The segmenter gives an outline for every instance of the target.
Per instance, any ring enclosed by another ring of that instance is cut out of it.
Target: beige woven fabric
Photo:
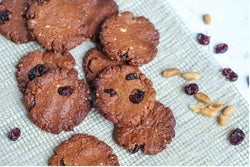
[[[249,153],[248,148],[249,144],[249,117],[248,104],[238,92],[233,84],[225,80],[220,71],[221,68],[211,54],[206,51],[203,46],[199,45],[195,39],[195,34],[190,33],[185,24],[166,0],[140,0],[116,0],[120,7],[120,12],[130,10],[137,16],[144,15],[153,22],[160,33],[160,42],[158,55],[152,62],[139,68],[153,81],[157,94],[157,99],[165,105],[170,107],[173,111],[177,123],[176,128],[176,136],[166,150],[154,156],[149,156],[144,154],[140,151],[136,154],[132,155],[126,150],[116,145],[112,138],[113,124],[101,117],[97,111],[93,109],[88,116],[78,127],[74,128],[74,132],[64,132],[59,135],[55,135],[42,131],[37,127],[28,119],[27,112],[22,101],[23,96],[18,89],[15,77],[15,66],[21,57],[36,49],[42,49],[40,45],[34,41],[27,44],[17,45],[7,40],[0,35],[0,114],[0,165],[48,165],[48,160],[53,154],[53,149],[63,141],[70,138],[73,134],[80,133],[85,133],[96,136],[99,139],[104,141],[113,148],[119,159],[120,165],[249,165]],[[186,95],[183,91],[183,86],[191,82],[185,80],[179,76],[167,79],[162,76],[161,72],[168,68],[178,67],[183,72],[193,71],[201,73],[201,77],[197,82],[201,91],[207,94],[211,97],[212,102],[221,102],[226,105],[235,105],[236,111],[233,115],[228,117],[228,123],[226,127],[219,126],[217,122],[217,118],[209,118],[193,112],[189,108],[189,104],[198,104],[197,100],[192,96]],[[79,77],[84,79],[84,74],[82,68],[82,59],[84,54],[95,45],[90,42],[84,42],[83,44],[71,51],[77,62],[76,68],[79,72]],[[238,146],[234,146],[229,143],[228,137],[230,132],[237,127],[241,128],[245,132],[246,137],[243,143]],[[8,132],[15,127],[19,127],[22,132],[21,137],[15,142],[10,141],[7,137]]]

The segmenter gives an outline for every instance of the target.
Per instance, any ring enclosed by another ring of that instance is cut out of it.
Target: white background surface
[[[206,34],[211,37],[210,44],[211,45],[205,46],[213,55],[217,60],[220,64],[222,68],[229,67],[238,74],[239,77],[237,81],[234,83],[239,91],[249,103],[249,87],[247,82],[247,78],[249,75],[249,0],[168,0],[181,16],[195,36],[199,33]],[[219,43],[224,43],[228,44],[229,48],[227,52],[222,54],[214,54],[214,46]],[[212,19],[212,20],[210,25],[206,25],[203,21],[203,15],[209,13]]]

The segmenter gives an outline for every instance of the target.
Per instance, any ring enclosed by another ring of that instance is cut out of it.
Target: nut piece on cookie
[[[29,28],[32,33],[43,47],[45,49],[51,51],[58,52],[67,51],[72,49],[79,45],[83,42],[84,27],[86,22],[85,12],[76,0],[51,0],[49,1],[45,1],[41,4],[37,1],[34,2],[28,10],[26,15],[28,19],[27,23]]]
[[[96,80],[97,75],[104,69],[111,66],[122,65],[125,63],[117,61],[111,60],[108,56],[107,57],[103,51],[96,48],[92,48],[94,49],[89,50],[84,58],[84,63],[83,65],[86,78],[88,84],[91,85],[92,82],[95,78]]]
[[[105,143],[104,142],[97,139],[96,137],[87,135],[88,134],[76,134],[70,139],[65,141],[54,150],[55,154],[51,158],[49,162],[50,167],[51,166],[119,166],[118,157],[114,154],[113,153],[113,149]]]
[[[127,125],[136,125],[140,123],[142,117],[147,116],[149,112],[153,108],[155,101],[156,92],[153,87],[153,84],[137,67],[125,65],[119,66],[109,67],[103,70],[98,76],[92,85],[95,87],[96,99],[94,103],[95,108],[99,111],[101,115],[112,122]]]
[[[17,70],[18,70],[16,73],[16,77],[20,91],[23,93],[25,93],[26,88],[29,82],[37,77],[41,76],[51,69],[54,68],[63,68],[72,69],[76,63],[75,64],[75,60],[71,54],[66,52],[62,54],[60,53],[47,52],[43,53],[39,50],[30,53],[26,56],[23,57],[16,66]]]
[[[57,69],[52,69],[45,74],[41,76],[36,78],[29,83],[26,90],[24,100],[24,104],[29,113],[29,117],[33,123],[43,130],[54,134],[58,134],[63,131],[72,131],[74,127],[80,124],[85,118],[89,112],[91,108],[91,102],[88,98],[90,91],[86,84],[85,84],[84,80],[78,80],[78,74],[75,69],[71,69],[61,68],[63,69],[55,68]]]
[[[155,102],[154,108],[151,111],[147,117],[143,118],[140,124],[136,126],[127,126],[119,124],[115,124],[115,128],[113,134],[114,139],[116,143],[120,146],[124,147],[125,149],[129,149],[130,153],[136,153],[141,148],[144,153],[150,155],[154,155],[159,153],[166,149],[166,144],[170,144],[172,140],[175,136],[175,132],[174,128],[176,124],[175,119],[171,110],[159,102]]]
[[[146,18],[142,16],[140,17],[134,17],[133,13],[129,12],[124,12],[111,17],[105,21],[101,28],[100,36],[100,40],[104,48],[104,52],[110,57],[115,60],[126,62],[131,65],[138,66],[142,66],[140,65],[146,64],[153,60],[156,55],[158,51],[157,46],[159,43],[159,32],[155,28],[153,24]]]
[[[29,6],[32,2],[32,0],[2,0],[0,3],[0,33],[8,39],[18,44],[21,43],[26,43],[34,40],[34,38],[29,32],[27,26],[27,21],[25,17],[25,14]]]

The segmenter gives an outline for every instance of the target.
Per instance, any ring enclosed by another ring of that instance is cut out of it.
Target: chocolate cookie
[[[70,131],[84,120],[91,108],[91,104],[88,98],[90,92],[88,87],[84,82],[84,80],[78,80],[78,74],[76,70],[72,69],[65,69],[67,68],[60,69],[52,69],[45,74],[40,77],[38,77],[33,80],[28,84],[24,99],[24,103],[29,113],[29,117],[33,123],[43,130],[51,133],[58,134],[62,131]]]
[[[113,135],[115,141],[118,145],[130,150],[130,153],[135,153],[141,148],[144,153],[149,155],[153,155],[158,153],[166,149],[166,144],[170,144],[172,140],[175,136],[174,128],[176,123],[172,112],[169,108],[156,101],[153,109],[146,118],[143,118],[140,124],[134,127],[130,126],[125,126],[120,124],[116,124]]]
[[[43,53],[39,50],[37,50],[33,52],[28,54],[28,55],[23,57],[16,66],[17,70],[18,70],[16,73],[16,77],[20,91],[24,93],[26,89],[28,83],[35,78],[44,74],[49,70],[53,68],[64,68],[72,69],[75,64],[76,64],[74,59],[72,55],[69,53],[62,53],[64,54],[59,53],[47,52]]]
[[[105,69],[99,74],[97,79],[93,83],[95,88],[96,98],[94,104],[96,109],[107,119],[115,123],[120,123],[126,125],[136,125],[140,123],[142,117],[147,116],[150,110],[153,108],[155,100],[156,92],[153,87],[152,83],[138,68],[133,66],[124,65],[120,66],[109,67]]]
[[[99,141],[96,137],[92,136],[88,136],[87,134],[76,134],[75,136],[70,139],[65,141],[53,151],[56,153],[51,158],[49,162],[50,167],[51,166],[119,166],[119,164],[117,156],[113,153],[113,149],[105,143],[103,141]]]
[[[153,24],[146,18],[142,16],[140,17],[136,17],[130,12],[126,12],[119,14],[115,15],[108,19],[104,22],[101,28],[100,37],[101,42],[104,47],[105,53],[110,57],[115,60],[127,62],[132,65],[139,66],[148,63],[153,60],[157,53],[157,47],[156,47],[159,43],[159,32],[155,28]]]
[[[87,20],[85,26],[86,30],[84,34],[84,36],[87,40],[87,38],[94,40],[92,41],[96,41],[99,36],[99,33],[101,25],[107,18],[113,15],[118,13],[118,6],[114,0],[78,0],[81,6],[84,10],[86,13]]]
[[[0,33],[8,39],[11,40],[16,43],[26,43],[35,39],[31,36],[28,31],[27,24],[25,17],[25,14],[29,6],[32,2],[32,0],[3,0],[0,4]]]
[[[86,79],[89,85],[91,85],[92,82],[103,69],[110,66],[120,65],[124,64],[123,62],[115,61],[112,60],[108,57],[107,57],[103,51],[96,49],[98,48],[94,48],[90,50],[89,50],[84,58],[84,62],[83,66],[84,68]]]
[[[72,0],[44,0],[42,4],[37,1],[31,6],[27,13],[28,22],[28,27],[41,45],[47,50],[52,50],[56,52],[67,51],[81,44],[84,39],[82,36],[84,33],[84,25],[86,21],[85,13],[81,6],[79,6],[77,2]]]

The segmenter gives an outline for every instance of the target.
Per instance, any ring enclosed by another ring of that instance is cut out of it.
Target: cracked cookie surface
[[[153,84],[137,67],[125,65],[119,66],[109,67],[105,69],[99,74],[97,78],[93,84],[95,88],[96,98],[94,105],[97,110],[99,110],[100,114],[109,120],[115,123],[120,123],[126,125],[137,125],[141,120],[141,118],[147,116],[150,110],[153,108],[155,100],[156,92],[153,87]]]
[[[113,149],[105,143],[104,142],[97,139],[96,137],[87,135],[88,134],[76,134],[70,139],[65,141],[54,150],[55,154],[55,155],[50,158],[49,165],[52,166],[119,166],[119,164],[117,156],[113,153]]]
[[[111,17],[104,22],[101,28],[100,36],[100,40],[104,48],[104,52],[110,57],[115,60],[120,61],[126,62],[131,65],[138,66],[142,66],[140,65],[146,64],[153,60],[156,55],[158,51],[157,46],[159,43],[159,32],[155,28],[153,24],[146,18],[142,16],[140,17],[134,17],[133,13],[129,12],[123,12],[125,13],[120,13]]]
[[[24,105],[25,105],[29,115],[29,117],[33,123],[43,130],[54,134],[58,134],[63,131],[72,131],[74,127],[80,124],[85,118],[89,112],[91,108],[91,104],[88,98],[90,91],[86,84],[85,84],[84,80],[78,80],[78,74],[76,70],[72,69],[65,69],[67,68],[60,69],[52,69],[45,74],[40,77],[38,77],[33,80],[28,84],[24,99]]]
[[[142,150],[145,154],[152,155],[157,154],[165,149],[166,149],[166,144],[170,144],[172,140],[175,136],[174,128],[176,124],[175,119],[171,110],[159,102],[155,102],[154,108],[150,112],[148,116],[143,119],[139,125],[135,126],[126,126],[119,124],[115,124],[115,128],[113,134],[115,142],[120,146],[124,147],[125,149],[129,149],[131,153],[134,153],[140,149],[138,148],[142,148]]]
[[[38,77],[44,74],[51,69],[56,68],[63,68],[72,69],[76,63],[73,57],[70,53],[65,53],[61,54],[61,53],[46,52],[42,53],[39,49],[35,51],[30,53],[26,56],[22,57],[18,64],[16,66],[17,70],[16,74],[16,78],[18,83],[18,86],[21,92],[24,93],[29,82],[37,77]]]

